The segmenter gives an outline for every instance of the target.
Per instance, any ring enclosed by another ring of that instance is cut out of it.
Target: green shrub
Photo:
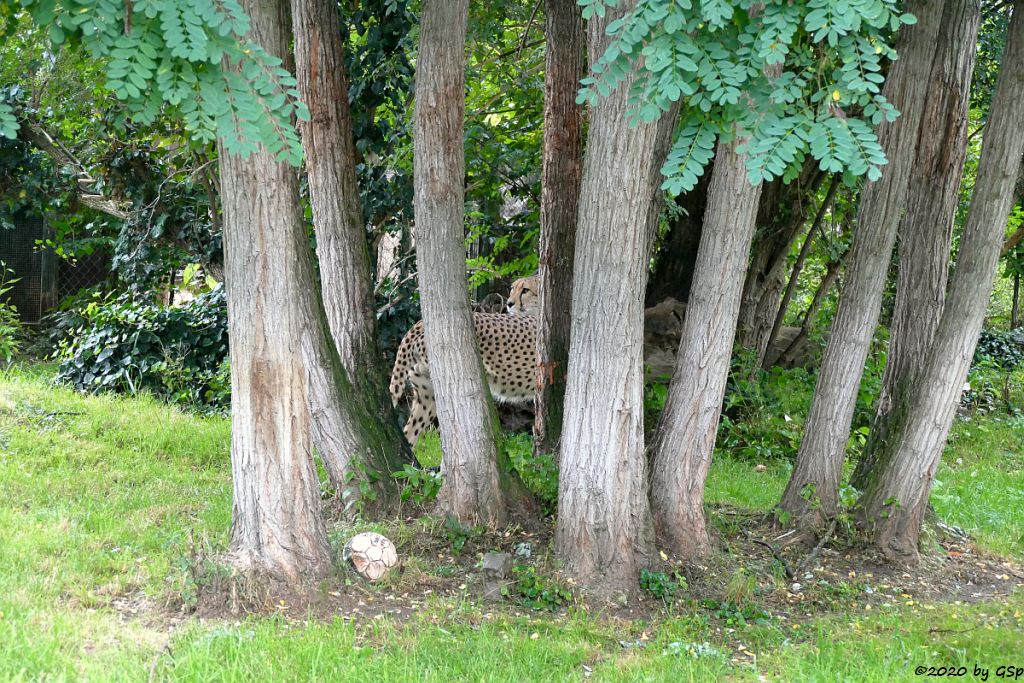
[[[722,415],[718,431],[717,446],[734,456],[759,463],[773,459],[791,459],[798,449],[802,435],[803,418],[806,414],[814,388],[814,377],[807,371],[801,368],[788,369],[774,368],[766,372],[756,367],[756,356],[745,351],[734,356],[727,386]]]
[[[705,608],[711,611],[715,617],[723,620],[728,627],[744,627],[750,624],[761,626],[770,624],[773,616],[758,604],[752,602],[741,605],[728,601],[705,600],[701,603]]]
[[[651,571],[645,568],[640,570],[640,589],[659,599],[667,605],[673,604],[680,593],[687,589],[688,585],[686,580],[679,571],[674,571],[670,574],[665,572]]]
[[[534,567],[527,565],[521,565],[513,568],[513,574],[516,580],[513,584],[502,588],[502,593],[522,605],[535,610],[545,610],[554,611],[571,603],[573,595],[569,590],[552,579],[538,574]]]
[[[410,500],[420,506],[435,500],[442,484],[440,472],[422,468],[406,463],[402,470],[393,473],[394,478],[402,482],[401,500],[406,501]]]
[[[1004,332],[984,330],[980,334],[974,354],[973,365],[980,365],[987,364],[996,366],[1004,370],[1013,370],[1024,362],[1024,345],[1020,342],[1024,334],[1021,330]]]
[[[23,330],[18,313],[14,306],[4,299],[6,295],[11,289],[13,284],[18,279],[12,279],[13,271],[9,270],[4,262],[0,260],[0,361],[9,362],[20,349]]]
[[[504,443],[511,463],[519,475],[527,489],[536,497],[546,514],[553,514],[557,508],[558,484],[558,471],[554,454],[533,455],[533,438],[527,434],[516,434],[508,437]]]
[[[90,302],[79,312],[84,322],[58,345],[57,355],[61,361],[57,381],[68,383],[83,391],[111,391],[133,393],[147,390],[172,402],[202,409],[222,410],[228,408],[230,397],[230,376],[227,361],[228,345],[226,304],[223,289],[219,287],[182,307],[168,308],[134,300],[128,293],[111,300]]]

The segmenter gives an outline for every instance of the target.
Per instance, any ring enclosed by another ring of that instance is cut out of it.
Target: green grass
[[[787,463],[776,460],[767,461],[763,472],[756,471],[753,463],[747,460],[734,460],[720,450],[716,450],[706,484],[705,499],[710,504],[726,504],[755,509],[771,509],[780,499],[789,475],[789,467]]]
[[[976,538],[978,545],[999,554],[1011,554],[1024,557],[1024,417],[956,422],[933,488],[932,502],[940,517],[949,523],[962,527]]]
[[[224,548],[230,522],[229,424],[226,419],[189,416],[153,400],[83,396],[47,385],[48,371],[31,368],[0,373],[0,680],[143,681],[149,679],[195,681],[304,680],[456,681],[579,681],[587,669],[595,681],[814,680],[916,680],[916,665],[1019,663],[1024,595],[981,605],[896,605],[882,613],[825,616],[800,625],[781,619],[727,633],[722,622],[696,605],[652,622],[623,622],[585,613],[527,616],[464,599],[435,599],[405,624],[384,620],[297,621],[280,616],[209,622],[188,619],[175,626],[164,604],[179,601],[190,534]],[[941,515],[977,534],[983,546],[1022,557],[1021,428],[1011,422],[958,426],[934,501]],[[719,452],[707,484],[708,502],[767,510],[776,501],[788,474],[785,464],[769,462],[766,472]],[[645,643],[645,647],[623,647],[619,641]]]

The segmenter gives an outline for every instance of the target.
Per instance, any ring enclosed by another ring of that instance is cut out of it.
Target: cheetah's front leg
[[[436,418],[436,407],[433,392],[425,387],[413,386],[413,397],[410,408],[410,413],[402,432],[414,450],[419,437],[423,430],[430,426]]]

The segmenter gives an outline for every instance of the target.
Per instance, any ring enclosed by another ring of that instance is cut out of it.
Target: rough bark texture
[[[975,59],[975,47],[980,15],[980,5],[972,0],[945,0],[940,34],[929,81],[930,86],[922,117],[905,214],[899,229],[899,272],[886,366],[875,419],[864,456],[858,464],[852,483],[861,489],[871,469],[875,454],[893,427],[894,406],[906,398],[924,362],[941,315],[945,298],[953,225],[966,152],[969,94]]]
[[[464,166],[463,137],[465,69],[464,51],[469,0],[425,0],[422,10],[414,118],[414,200],[422,312],[442,443],[444,483],[438,497],[441,510],[466,523],[481,523],[491,526],[503,525],[508,517],[498,464],[497,421],[485,382],[475,336],[465,276],[464,231]]]
[[[750,264],[745,278],[737,327],[737,341],[740,345],[757,351],[759,361],[763,360],[768,347],[772,325],[778,311],[782,294],[785,287],[789,253],[802,231],[815,204],[814,198],[825,175],[815,159],[807,159],[799,178],[785,186],[780,178],[764,185],[757,215],[757,226],[750,257]]]
[[[580,8],[574,0],[546,0],[546,38],[544,139],[538,281],[540,302],[537,348],[537,394],[535,404],[534,453],[555,453],[561,432],[570,336],[573,267],[580,184],[582,175],[582,110],[575,100],[584,69],[584,34]]]
[[[708,181],[711,173],[709,168],[698,180],[697,185],[690,191],[674,200],[680,212],[670,219],[669,233],[657,256],[657,261],[647,289],[646,306],[654,306],[670,297],[684,303],[689,299],[693,275],[703,227],[703,222],[707,206]]]
[[[931,486],[956,408],[961,388],[967,375],[983,320],[996,270],[1006,222],[1012,203],[1016,166],[1024,147],[1024,107],[1019,106],[1024,99],[1024,15],[1019,6],[1013,15],[989,116],[974,192],[947,301],[928,356],[905,409],[905,417],[893,433],[887,449],[880,452],[877,469],[862,498],[858,518],[881,550],[901,560],[916,561],[919,532]]]
[[[643,296],[659,205],[660,166],[664,161],[677,113],[664,115],[658,123],[629,126],[626,115],[631,77],[591,110],[580,203],[572,309],[573,324],[560,461],[558,518],[555,543],[570,575],[598,595],[629,595],[637,592],[639,568],[649,552],[651,539],[643,429],[643,366],[642,362]],[[588,25],[590,58],[593,63],[608,43],[603,27],[636,4],[628,1]]]
[[[231,452],[234,493],[230,559],[244,572],[294,582],[302,575],[318,575],[330,568],[330,553],[320,507],[318,483],[312,461],[306,375],[300,346],[303,335],[302,311],[295,305],[309,269],[309,250],[299,208],[297,172],[262,149],[245,161],[220,149],[220,161],[225,221],[224,238],[232,376],[232,429]],[[287,3],[282,0],[261,2],[247,0],[242,3],[252,22],[251,38],[271,54],[285,56],[289,40]]]
[[[651,503],[657,536],[673,556],[686,560],[710,550],[704,516],[704,485],[710,465],[725,388],[747,262],[762,185],[751,186],[746,175],[745,156],[735,152],[742,139],[730,144],[719,144],[709,190],[704,227],[672,382],[652,450]]]
[[[355,155],[338,4],[325,0],[292,0],[297,80],[300,94],[310,110],[311,120],[300,124],[304,149],[320,270],[320,291],[330,334],[342,366],[327,350],[330,375],[312,386],[317,390],[313,398],[315,441],[335,486],[352,494],[359,490],[351,476],[361,479],[361,469],[377,473],[378,503],[384,503],[397,492],[390,474],[412,457],[395,419],[385,387],[387,372],[376,345],[376,326],[369,257],[356,180]],[[352,467],[351,458],[356,457],[363,467]]]
[[[900,57],[889,72],[884,91],[888,100],[902,113],[896,120],[879,126],[879,140],[889,159],[878,182],[867,183],[862,193],[857,223],[838,308],[824,356],[794,471],[780,503],[780,510],[807,527],[815,527],[835,514],[842,466],[861,376],[879,315],[882,292],[910,177],[921,112],[923,108],[942,10],[915,0],[906,7],[920,22],[901,31],[898,45]]]

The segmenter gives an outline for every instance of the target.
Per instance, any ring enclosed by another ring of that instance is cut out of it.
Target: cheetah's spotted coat
[[[537,323],[535,317],[489,313],[474,313],[476,337],[487,381],[495,401],[520,404],[531,402],[535,394],[536,342]],[[409,416],[403,431],[410,444],[415,445],[421,432],[435,421],[436,410],[424,335],[423,322],[419,321],[411,328],[400,344],[390,380],[390,391],[393,403],[397,406],[408,384],[413,389]]]

